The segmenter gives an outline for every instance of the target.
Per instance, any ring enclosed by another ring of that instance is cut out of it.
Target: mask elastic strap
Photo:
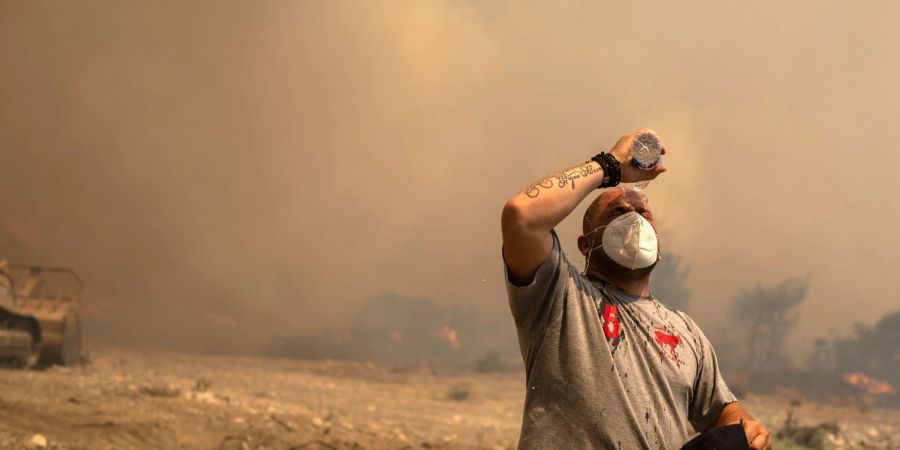
[[[594,246],[595,240],[595,236],[591,236],[591,241],[589,249],[587,253],[586,258],[585,265],[581,275],[586,276],[591,261],[591,257],[592,251],[596,248],[602,247],[602,242],[601,245],[596,247]],[[592,230],[588,233],[589,235],[598,229],[604,227],[599,227]]]
[[[581,274],[583,276],[587,275],[587,271],[589,267],[591,254],[594,249],[602,247],[602,242],[601,245],[596,247],[594,246],[595,240],[595,236],[591,236],[591,243],[587,254],[584,268]],[[587,232],[584,236],[586,237],[593,234],[600,229],[608,227],[610,225],[605,225],[603,226],[597,227]]]

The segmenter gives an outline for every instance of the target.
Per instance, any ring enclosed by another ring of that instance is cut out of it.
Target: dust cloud
[[[702,324],[715,324],[740,287],[809,276],[809,290],[793,345],[804,349],[816,337],[845,333],[853,321],[871,323],[898,306],[891,280],[897,266],[900,214],[896,200],[900,103],[900,33],[894,25],[900,10],[894,3],[796,2],[788,4],[561,5],[556,2],[361,2],[4,2],[0,3],[0,203],[0,255],[14,262],[73,266],[87,282],[87,334],[96,341],[217,352],[253,352],[269,340],[305,330],[344,326],[364,300],[388,292],[445,304],[481,308],[515,339],[507,313],[500,252],[499,214],[504,200],[543,174],[584,161],[639,125],[657,129],[668,149],[669,172],[647,188],[667,246],[690,266],[691,313]],[[572,262],[582,262],[575,245],[582,205],[558,230]]]

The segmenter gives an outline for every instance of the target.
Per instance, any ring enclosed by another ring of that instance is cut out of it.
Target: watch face
[[[657,136],[653,133],[646,132],[638,135],[632,143],[632,149],[633,161],[636,166],[642,169],[652,169],[659,163],[661,154],[661,144]]]

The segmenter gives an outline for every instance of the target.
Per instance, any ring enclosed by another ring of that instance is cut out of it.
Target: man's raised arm
[[[599,163],[590,161],[549,175],[530,185],[507,201],[502,214],[503,256],[509,269],[510,281],[517,285],[525,285],[531,282],[538,268],[549,255],[552,248],[552,238],[550,231],[572,212],[585,197],[602,183],[605,175]],[[652,170],[641,170],[631,165],[632,152],[631,145],[635,137],[647,129],[639,129],[620,138],[610,152],[620,164],[621,182],[633,182],[653,179],[666,170],[662,165]]]

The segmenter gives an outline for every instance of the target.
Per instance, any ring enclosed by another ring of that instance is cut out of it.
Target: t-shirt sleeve
[[[725,405],[738,400],[728,387],[720,371],[713,346],[695,323],[691,323],[694,332],[698,342],[699,354],[697,377],[695,381],[694,390],[689,409],[689,419],[696,431],[701,432],[706,430],[715,422]]]
[[[520,335],[520,339],[529,342],[542,333],[555,291],[560,288],[563,272],[567,270],[568,263],[560,247],[559,239],[555,230],[551,230],[553,241],[552,249],[546,260],[539,267],[531,283],[524,286],[516,286],[510,280],[508,267],[504,258],[503,262],[505,283],[508,296],[510,309]]]

